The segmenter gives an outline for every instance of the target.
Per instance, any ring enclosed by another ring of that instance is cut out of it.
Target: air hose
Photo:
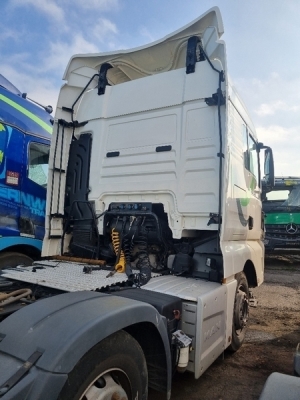
[[[126,261],[124,253],[122,249],[121,250],[120,236],[118,231],[114,228],[113,227],[111,235],[112,239],[112,243],[114,250],[115,253],[117,257],[115,266],[115,270],[120,273],[124,273],[125,271]]]
[[[112,229],[111,234],[113,248],[116,255],[115,271],[118,272],[127,274],[128,278],[135,286],[139,287],[145,285],[151,278],[151,266],[149,258],[147,251],[147,232],[143,224],[144,218],[142,222],[139,218],[140,227],[139,230],[139,239],[135,241],[138,244],[139,254],[138,268],[140,269],[140,273],[133,273],[131,267],[131,262],[130,258],[133,247],[133,235],[130,241],[129,237],[124,237],[124,251],[122,248],[122,241],[119,232],[114,228]],[[124,217],[123,224],[127,223],[126,222],[126,217]]]

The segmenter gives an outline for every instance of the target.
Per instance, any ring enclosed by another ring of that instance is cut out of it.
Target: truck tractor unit
[[[46,215],[46,232],[43,242],[42,259],[30,265],[3,269],[0,282],[0,399],[148,399],[148,389],[164,392],[168,400],[171,396],[171,384],[175,371],[192,373],[196,379],[227,349],[237,352],[244,340],[250,305],[255,302],[249,289],[262,284],[264,277],[264,223],[261,198],[262,179],[269,189],[275,183],[272,150],[258,141],[254,127],[243,104],[228,77],[224,42],[219,39],[224,31],[219,8],[212,8],[189,24],[158,41],[135,49],[105,53],[73,55],[66,69],[55,115],[49,162]],[[260,165],[260,153],[264,154],[265,166]]]
[[[14,267],[20,264],[30,265],[41,256],[42,245],[45,229],[46,188],[47,182],[48,164],[53,118],[50,114],[52,110],[51,106],[44,107],[27,98],[26,93],[22,93],[0,73],[0,270],[4,267]]]
[[[272,253],[276,250],[276,253],[288,251],[300,251],[300,177],[275,177],[275,184],[272,190],[265,192],[263,184],[263,210],[265,214],[265,227],[266,231],[264,241],[266,253]]]

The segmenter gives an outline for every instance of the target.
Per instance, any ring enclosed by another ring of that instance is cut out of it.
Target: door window
[[[249,134],[248,140],[249,142],[249,169],[256,179],[257,183],[259,179],[259,171],[258,154],[257,147],[255,142]]]
[[[28,178],[30,179],[39,185],[46,188],[47,184],[48,174],[48,169],[49,155],[50,147],[46,145],[34,142],[31,142],[29,149],[29,159],[28,174]]]
[[[247,170],[251,172],[251,173],[254,177],[256,181],[256,184],[259,184],[260,180],[260,174],[259,170],[260,166],[259,161],[259,154],[256,143],[253,139],[249,131],[245,125],[243,125],[243,147],[244,165]]]

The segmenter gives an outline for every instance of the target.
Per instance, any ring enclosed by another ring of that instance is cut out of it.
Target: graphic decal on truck
[[[247,220],[244,216],[242,207],[248,207],[248,206],[250,202],[250,197],[254,190],[257,184],[257,182],[254,176],[253,175],[250,183],[250,187],[245,193],[245,197],[243,198],[237,198],[236,200],[237,204],[238,214],[240,222],[242,225],[244,227],[248,225],[248,217]]]
[[[2,101],[6,103],[17,110],[40,126],[49,133],[51,134],[52,130],[51,126],[35,115],[26,109],[2,94],[0,94],[0,101]]]
[[[237,198],[236,200],[237,204],[238,214],[240,222],[243,227],[247,226],[248,222],[248,219],[245,218],[243,213],[242,206],[243,200],[245,200],[246,199]],[[249,201],[251,199],[248,199],[248,203]]]
[[[0,204],[4,205],[5,207],[16,208],[21,204],[27,208],[32,213],[39,216],[44,217],[45,215],[45,208],[46,200],[40,198],[28,193],[20,193],[20,191],[12,188],[2,187],[0,185]]]

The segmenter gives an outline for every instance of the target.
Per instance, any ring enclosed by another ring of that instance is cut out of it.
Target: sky
[[[299,27],[300,5],[299,0],[101,0],[1,0],[0,50],[1,60],[0,73],[13,83],[21,92],[26,92],[29,97],[45,105],[50,104],[55,108],[65,69],[70,58],[74,54],[112,51],[140,46],[162,38],[190,22],[214,6],[219,6],[222,15],[225,33],[222,37],[226,44],[228,63],[228,71],[234,84],[247,107],[255,126],[260,141],[273,148],[275,163],[275,175],[280,176],[300,176],[300,31]]]

